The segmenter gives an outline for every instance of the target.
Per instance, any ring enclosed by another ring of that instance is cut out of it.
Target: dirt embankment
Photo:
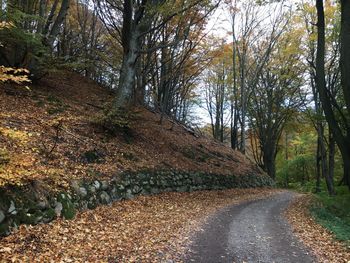
[[[128,132],[120,132],[112,136],[100,127],[94,124],[102,116],[104,105],[113,100],[113,94],[107,90],[84,78],[74,73],[66,72],[47,77],[37,84],[31,86],[30,90],[12,85],[1,85],[0,92],[0,186],[11,184],[25,184],[34,180],[46,181],[48,185],[57,188],[66,188],[72,180],[84,178],[105,179],[127,170],[135,171],[143,169],[162,169],[171,168],[176,170],[209,172],[217,174],[234,174],[238,176],[249,173],[260,173],[259,169],[238,152],[203,136],[195,136],[181,125],[166,118],[160,125],[160,115],[142,108],[134,109],[130,120]]]

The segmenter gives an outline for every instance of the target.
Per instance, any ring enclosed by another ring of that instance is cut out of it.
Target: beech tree
[[[350,108],[350,96],[349,87],[350,79],[349,75],[350,69],[350,51],[350,5],[349,1],[341,1],[341,16],[340,49],[340,60],[342,96],[344,97],[345,107],[341,108],[330,93],[326,84],[325,73],[325,27],[325,16],[323,0],[316,0],[317,20],[317,45],[316,68],[316,85],[324,112],[331,131],[337,144],[342,156],[344,167],[344,171],[343,182],[350,188],[350,122],[349,118]]]
[[[274,180],[275,178],[275,160],[281,135],[285,125],[300,107],[303,103],[305,95],[301,88],[303,84],[302,76],[303,66],[300,60],[299,50],[300,44],[300,38],[291,28],[287,28],[283,35],[280,38],[274,49],[271,53],[269,60],[261,71],[256,86],[252,86],[252,91],[250,96],[249,111],[250,124],[252,131],[252,138],[257,137],[258,143],[251,143],[254,158],[261,168],[265,170]],[[265,46],[260,46],[262,51]]]
[[[111,35],[120,40],[123,50],[123,56],[120,72],[119,81],[115,103],[115,108],[123,108],[130,102],[134,91],[137,74],[137,67],[139,60],[141,54],[148,53],[153,53],[159,50],[165,51],[165,47],[174,46],[184,39],[180,38],[170,43],[158,43],[150,48],[146,49],[142,46],[145,40],[147,35],[157,32],[161,33],[165,25],[174,18],[182,14],[188,10],[202,7],[201,16],[205,17],[214,10],[218,3],[211,4],[209,1],[176,1],[148,0],[138,1],[126,0],[122,2],[115,0],[97,1],[106,25],[111,30]]]
[[[326,133],[328,129],[324,115],[318,91],[315,85],[316,81],[316,56],[317,36],[316,27],[312,21],[316,21],[317,15],[313,5],[305,3],[300,6],[299,11],[303,24],[300,29],[306,32],[306,38],[301,52],[305,59],[308,73],[310,78],[309,81],[312,92],[314,104],[314,109],[309,109],[308,114],[314,126],[317,133],[317,145],[315,157],[316,163],[316,191],[320,191],[321,174],[325,178],[328,190],[330,195],[334,195],[334,184],[333,180],[334,174],[335,143],[334,138],[331,132]],[[326,2],[325,11],[325,19],[328,24],[325,34],[326,43],[325,48],[327,55],[325,58],[325,70],[326,84],[329,94],[339,103],[340,76],[339,59],[339,31],[340,13],[338,10],[339,5]]]

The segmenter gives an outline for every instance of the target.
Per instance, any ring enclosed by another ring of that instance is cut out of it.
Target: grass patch
[[[348,205],[350,201],[350,194],[349,190],[345,187],[337,187],[336,189],[337,195],[333,197],[328,196],[327,192],[324,191],[316,195],[317,197],[317,202],[310,209],[311,214],[316,220],[320,224],[329,230],[334,234],[336,238],[342,241],[346,242],[347,245],[350,245],[350,206]]]

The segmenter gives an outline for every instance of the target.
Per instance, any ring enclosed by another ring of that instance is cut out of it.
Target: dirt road
[[[283,217],[282,213],[295,194],[286,191],[265,199],[248,202],[223,209],[209,219],[203,229],[194,239],[190,251],[185,259],[186,262],[215,263],[267,262],[284,263],[294,262],[301,263],[316,262],[315,260],[300,242],[293,236],[289,225]]]

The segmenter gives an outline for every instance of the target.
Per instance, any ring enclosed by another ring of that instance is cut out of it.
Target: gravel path
[[[188,255],[186,255],[185,262],[218,263],[264,262],[287,263],[293,262],[298,263],[302,263],[315,262],[315,260],[303,246],[292,234],[290,227],[282,215],[284,210],[296,194],[286,191],[268,198],[244,203],[226,208],[211,217],[207,222],[203,230],[194,239]]]

